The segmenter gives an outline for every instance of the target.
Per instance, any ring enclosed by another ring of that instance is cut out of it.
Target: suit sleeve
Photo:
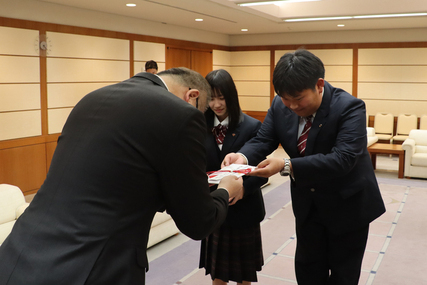
[[[167,211],[171,215],[180,231],[193,239],[201,239],[207,236],[226,219],[228,204],[228,192],[223,189],[219,189],[211,193],[210,192],[207,180],[206,170],[205,132],[206,128],[205,124],[205,120],[202,113],[196,109],[194,109],[177,128],[176,135],[165,155],[169,158],[165,170],[161,172],[163,177],[160,177],[162,193],[165,201]]]
[[[269,110],[256,136],[254,137],[246,143],[244,145],[238,152],[243,153],[247,157],[249,165],[256,165],[263,160],[277,148],[279,144],[279,140],[275,133],[274,122],[273,118],[274,116],[274,102],[278,97],[277,95],[273,102],[272,106]]]
[[[243,185],[244,189],[244,195],[245,197],[251,195],[255,193],[259,190],[261,186],[268,182],[267,178],[245,176],[243,179],[244,179]],[[253,126],[250,136],[248,139],[252,138],[256,136],[261,126],[261,122],[257,120],[252,124]],[[259,156],[257,156],[258,160],[254,159],[250,160],[253,164],[251,165],[256,165],[267,157],[264,156],[263,158],[260,154]]]

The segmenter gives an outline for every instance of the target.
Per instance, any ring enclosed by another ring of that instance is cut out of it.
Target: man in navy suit
[[[291,159],[270,158],[262,161],[252,175],[267,177],[280,172],[283,176],[291,175],[291,192],[293,209],[296,221],[297,246],[295,256],[295,267],[298,284],[303,285],[332,284],[337,285],[358,284],[363,257],[368,235],[369,223],[385,212],[385,208],[378,186],[367,148],[365,104],[345,91],[334,87],[324,80],[324,66],[320,59],[306,50],[298,50],[293,53],[286,53],[278,62],[273,75],[273,84],[277,94],[257,136],[244,145],[239,152],[226,156],[222,165],[233,163],[249,163],[267,155],[277,148],[280,143]]]
[[[194,239],[203,239],[226,219],[229,198],[241,197],[242,180],[229,177],[222,180],[217,190],[210,193],[206,172],[206,152],[205,148],[206,124],[202,111],[207,107],[210,87],[206,80],[197,72],[184,68],[174,68],[155,75],[144,72],[122,82],[99,89],[88,94],[75,106],[68,118],[58,142],[46,180],[23,215],[17,220],[11,233],[0,248],[0,285],[56,285],[60,284],[115,285],[140,285],[145,283],[145,273],[148,268],[146,249],[151,223],[156,212],[166,209],[182,232]],[[195,109],[198,101],[200,110]]]

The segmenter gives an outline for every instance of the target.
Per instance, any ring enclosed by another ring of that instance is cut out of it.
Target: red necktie
[[[228,128],[226,127],[228,126],[224,126],[220,124],[215,127],[212,128],[212,131],[215,137],[217,144],[223,144],[226,133]]]
[[[297,143],[298,150],[301,156],[304,156],[305,154],[306,144],[308,136],[308,134],[311,128],[312,124],[311,119],[313,116],[311,115],[309,116],[304,118],[306,121],[306,123],[300,136],[298,139],[298,145]]]

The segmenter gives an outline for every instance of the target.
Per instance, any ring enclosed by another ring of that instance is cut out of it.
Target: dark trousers
[[[295,259],[295,268],[298,285],[357,285],[360,276],[361,266],[369,231],[369,225],[357,230],[342,234],[333,233],[319,220],[316,210],[313,210],[308,220],[301,224],[296,224],[297,244]]]

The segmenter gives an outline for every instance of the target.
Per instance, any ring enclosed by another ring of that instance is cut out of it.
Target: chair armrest
[[[16,219],[18,219],[29,205],[29,203],[24,203],[23,205],[19,206],[16,210]]]
[[[405,150],[405,155],[410,155],[414,154],[415,150],[415,140],[408,138],[402,144],[402,149]]]
[[[372,137],[375,136],[375,129],[372,127],[368,127],[366,128],[367,130],[367,135],[368,137]]]

